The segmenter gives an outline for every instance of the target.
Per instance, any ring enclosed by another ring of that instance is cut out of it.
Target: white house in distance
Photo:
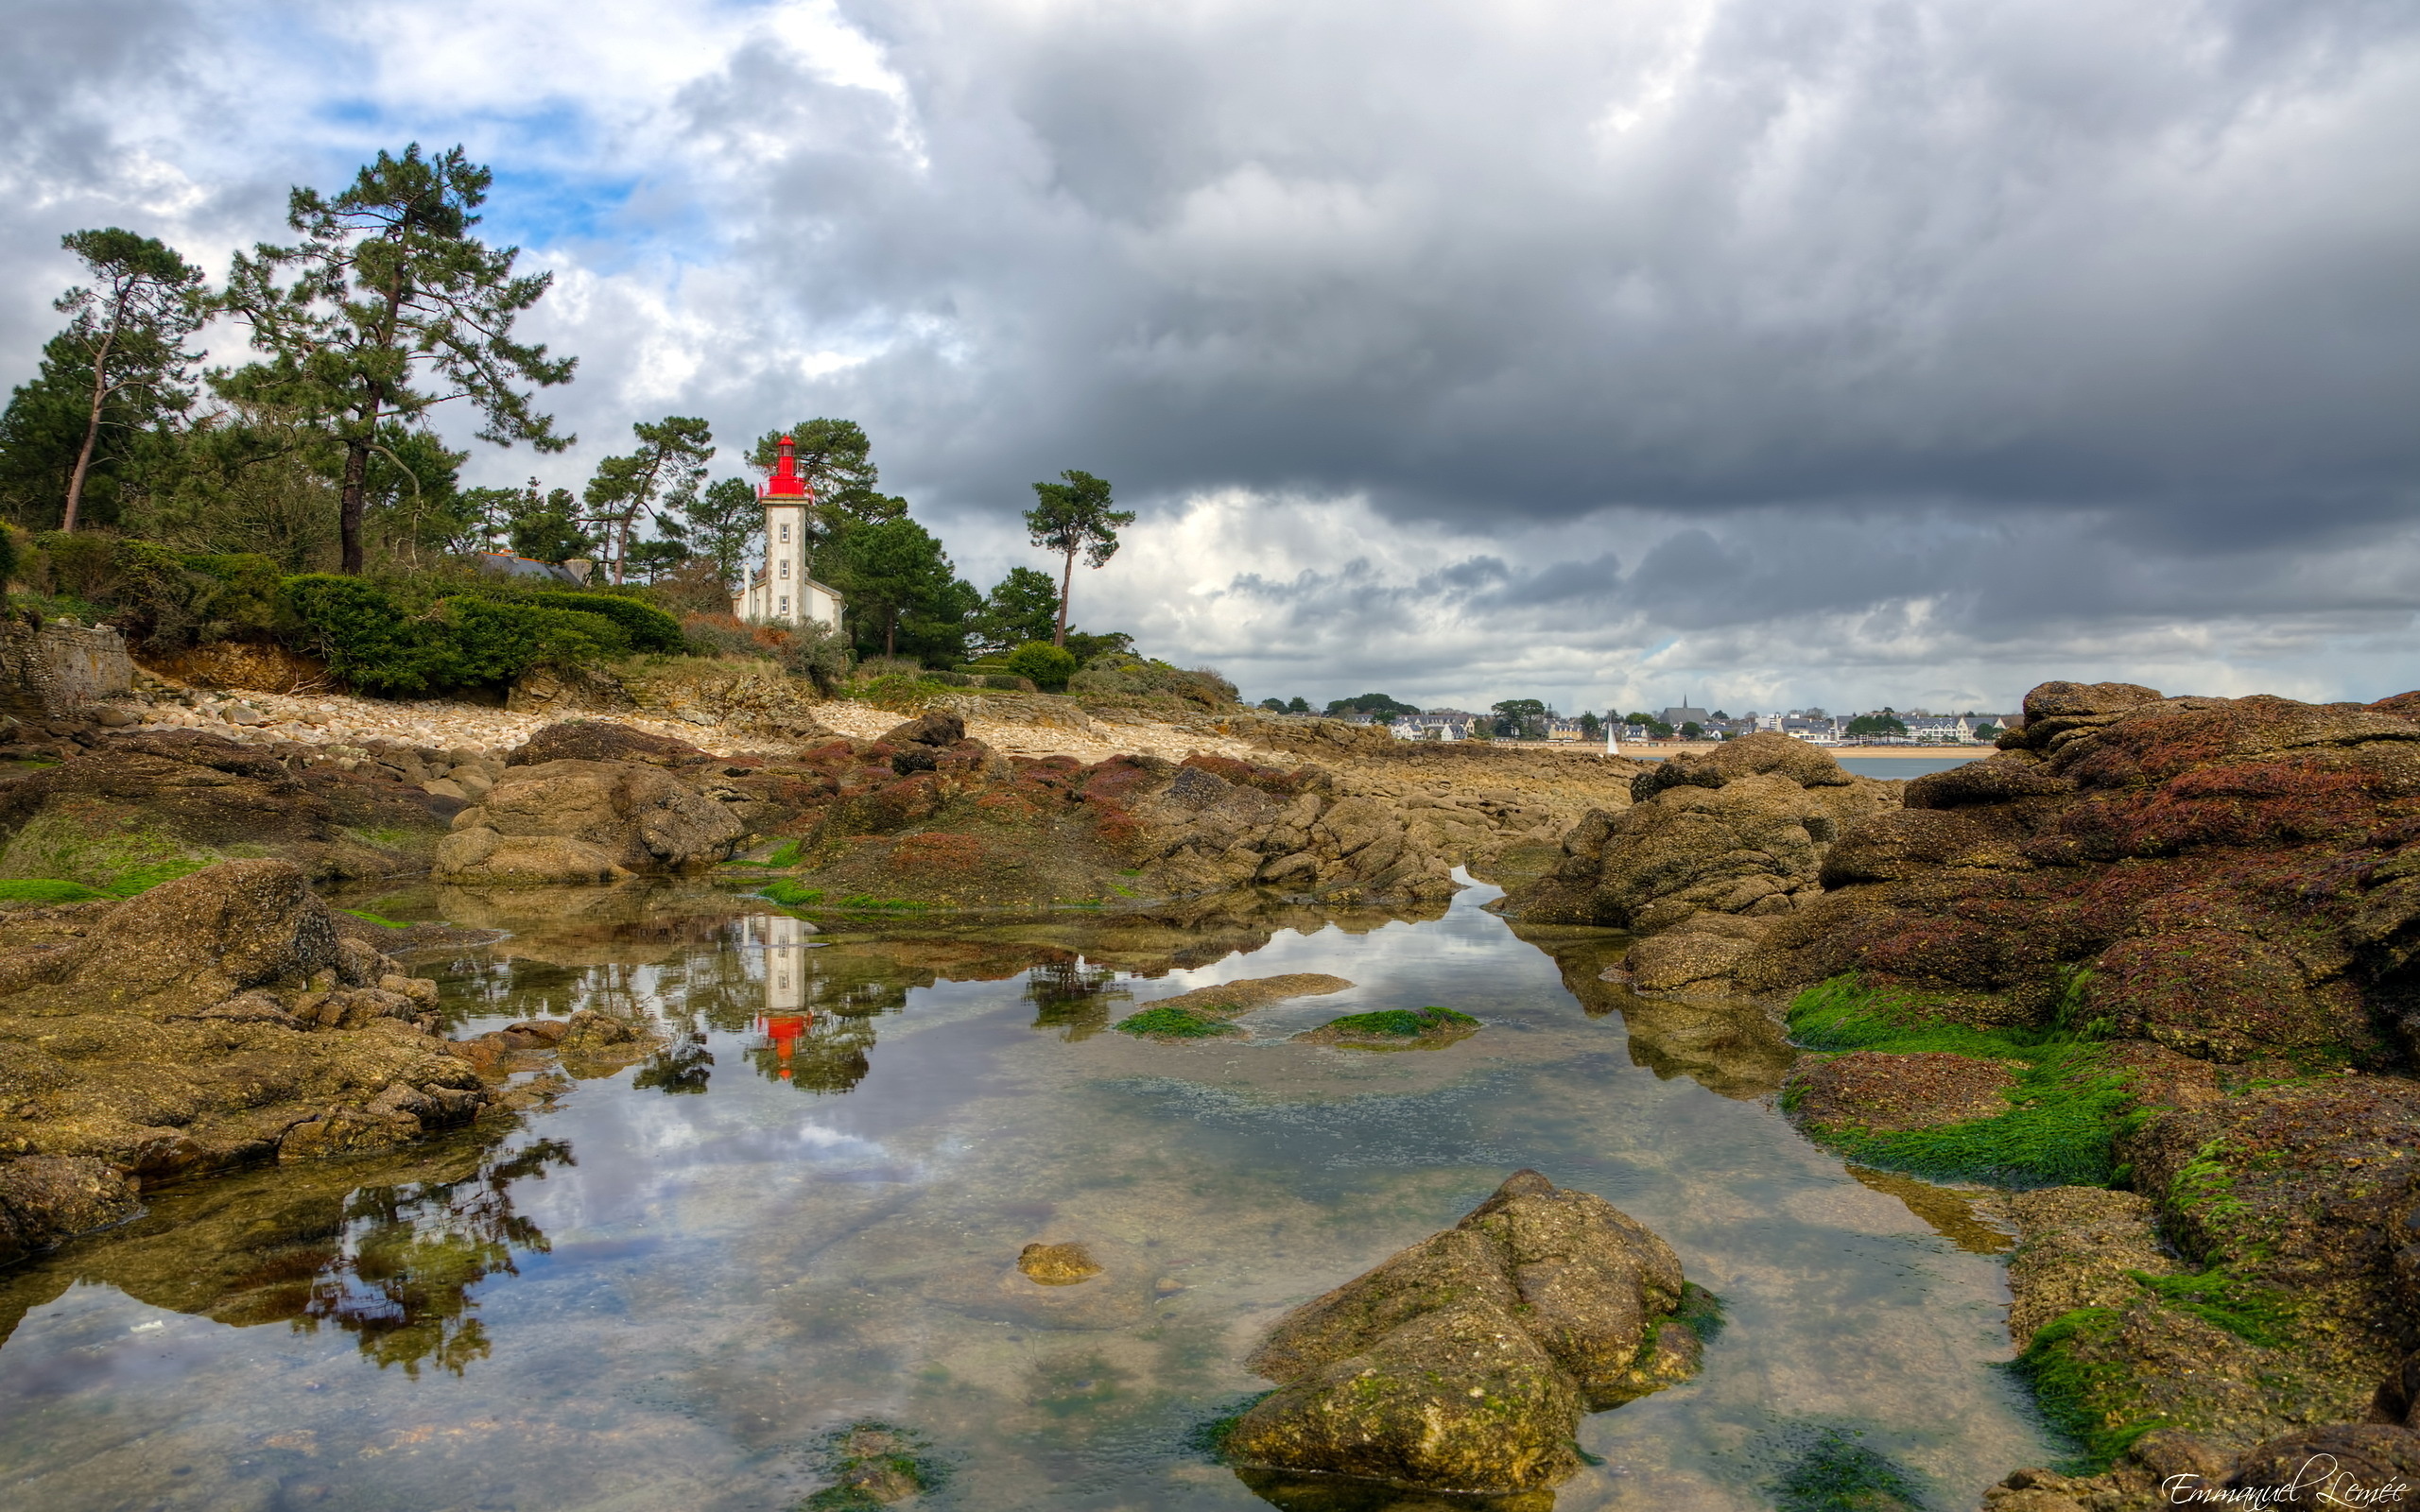
[[[805,480],[797,473],[793,438],[782,437],[775,472],[759,489],[765,514],[764,564],[753,573],[746,588],[733,599],[733,614],[744,622],[800,627],[813,620],[837,631],[840,628],[842,602],[837,591],[806,576],[813,494]]]

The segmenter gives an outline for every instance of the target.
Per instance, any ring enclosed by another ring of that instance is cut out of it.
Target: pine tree
[[[1063,562],[1054,644],[1064,646],[1075,556],[1081,550],[1090,567],[1099,569],[1118,549],[1117,528],[1132,524],[1135,513],[1112,509],[1111,484],[1081,470],[1067,470],[1059,483],[1036,482],[1032,487],[1039,502],[1026,516],[1031,544],[1063,553]]]
[[[612,555],[613,582],[622,584],[635,524],[642,518],[678,518],[695,499],[715,447],[708,422],[700,418],[669,416],[657,422],[633,422],[632,429],[640,444],[632,455],[603,458],[584,493],[592,523],[600,527]]]
[[[504,446],[525,439],[541,452],[561,452],[574,442],[533,408],[534,389],[569,382],[577,359],[547,357],[545,347],[514,341],[511,326],[548,288],[552,275],[512,276],[518,248],[493,249],[469,234],[493,176],[467,161],[461,147],[425,158],[416,142],[399,159],[383,152],[333,199],[302,186],[290,191],[288,226],[303,239],[293,247],[259,244],[251,255],[237,254],[222,303],[247,324],[268,359],[213,378],[222,391],[305,415],[341,443],[339,523],[343,572],[363,570],[363,522],[372,455],[382,448],[382,425],[421,424],[433,405],[467,398],[484,421],[478,438]]]
[[[65,493],[61,529],[73,532],[96,448],[113,401],[154,412],[184,406],[189,366],[202,354],[185,351],[183,344],[206,319],[209,302],[202,287],[205,274],[162,242],[116,228],[76,232],[62,237],[62,246],[80,259],[95,285],[71,287],[53,306],[72,318],[61,337],[90,374],[83,434]]]

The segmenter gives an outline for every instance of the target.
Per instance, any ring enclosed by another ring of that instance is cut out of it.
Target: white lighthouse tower
[[[765,515],[764,561],[734,602],[733,613],[745,622],[800,627],[811,621],[839,630],[842,602],[835,590],[806,576],[813,490],[797,472],[793,438],[782,437],[775,472],[759,490]]]

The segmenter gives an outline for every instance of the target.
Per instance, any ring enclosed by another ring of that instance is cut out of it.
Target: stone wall
[[[95,702],[124,695],[133,688],[134,667],[122,636],[114,629],[37,621],[28,616],[11,615],[0,620],[0,712],[24,722],[74,716]]]

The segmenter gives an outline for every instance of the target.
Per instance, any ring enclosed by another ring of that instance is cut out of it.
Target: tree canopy
[[[736,592],[743,584],[751,545],[764,520],[757,490],[742,478],[720,479],[680,502],[681,516],[677,528],[669,531],[684,541],[693,553],[709,560],[728,591]]]
[[[836,585],[844,594],[862,648],[878,638],[883,655],[962,655],[965,619],[981,604],[980,593],[959,579],[940,542],[916,522],[904,518],[859,526],[839,541]]]
[[[585,490],[585,504],[611,558],[613,583],[623,583],[634,528],[641,520],[674,524],[673,540],[678,540],[677,523],[695,500],[716,446],[707,421],[693,417],[668,416],[656,422],[633,421],[632,430],[639,444],[634,453],[603,458]],[[650,560],[666,555],[660,549],[650,552]]]
[[[187,369],[200,355],[182,347],[207,318],[208,302],[202,289],[205,274],[162,242],[113,227],[74,232],[62,237],[62,246],[81,261],[94,284],[70,287],[53,305],[72,319],[60,337],[90,378],[83,436],[65,492],[61,529],[74,532],[90,465],[114,399],[132,398],[138,410],[182,409],[190,400]]]
[[[289,412],[322,428],[340,444],[339,526],[343,571],[358,574],[364,567],[363,527],[371,458],[383,447],[382,427],[391,421],[418,427],[434,405],[465,398],[481,417],[478,438],[505,446],[525,439],[541,452],[560,452],[571,444],[534,405],[535,389],[569,382],[577,359],[548,357],[544,346],[513,340],[513,322],[546,292],[552,275],[513,275],[518,248],[492,249],[470,234],[493,176],[457,148],[429,157],[414,142],[399,159],[383,151],[333,198],[299,185],[290,192],[287,223],[302,241],[236,254],[222,304],[244,322],[266,359],[212,379],[222,393]]]
[[[1326,713],[1332,717],[1349,718],[1357,714],[1364,715],[1377,723],[1390,725],[1400,716],[1419,713],[1418,706],[1400,701],[1381,693],[1368,693],[1349,698],[1333,700],[1326,707]]]
[[[1033,642],[1051,640],[1060,593],[1046,574],[1033,568],[1014,566],[988,593],[975,622],[976,632],[985,647],[995,650],[1010,649]]]
[[[1530,698],[1498,701],[1490,707],[1495,716],[1494,733],[1501,738],[1538,740],[1545,738],[1547,721],[1551,713],[1541,700]]]

